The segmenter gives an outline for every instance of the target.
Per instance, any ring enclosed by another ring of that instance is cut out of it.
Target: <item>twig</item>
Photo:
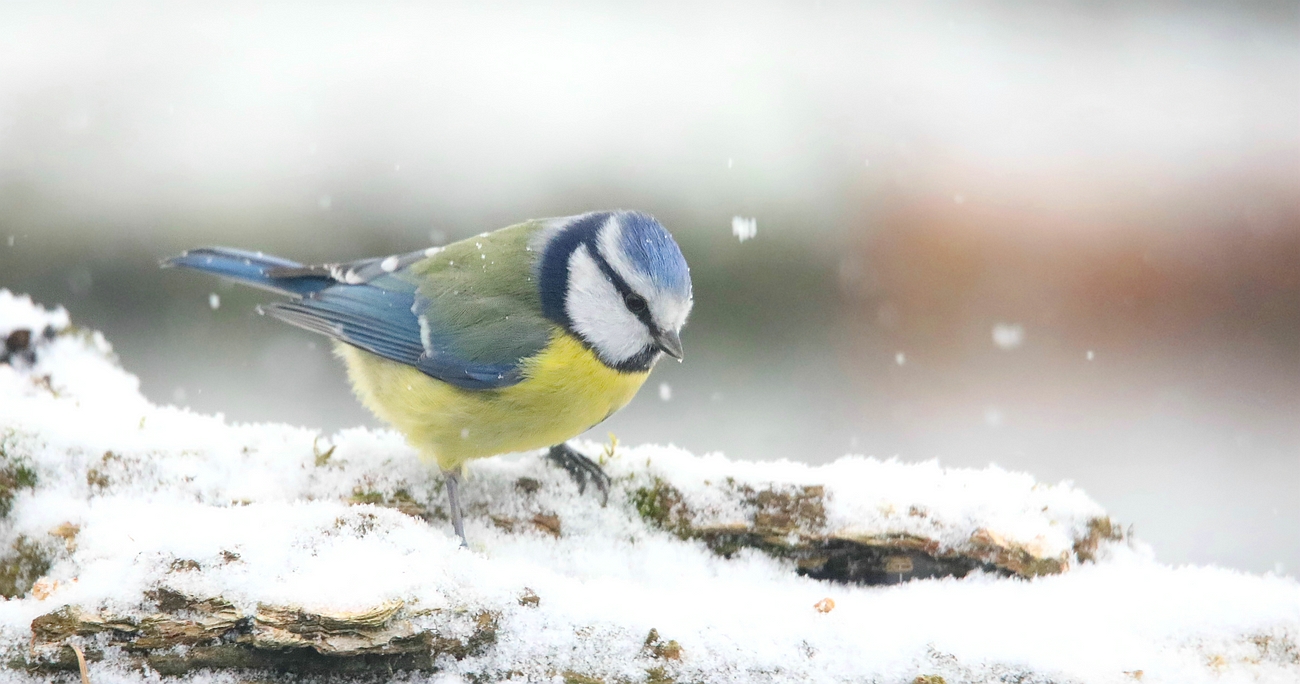
[[[69,643],[68,645],[74,652],[77,658],[82,684],[90,684],[87,665],[83,651],[78,645]]]

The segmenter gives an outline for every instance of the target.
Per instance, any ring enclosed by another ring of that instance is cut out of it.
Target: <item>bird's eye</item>
[[[630,293],[625,298],[625,304],[630,311],[634,313],[639,314],[647,310],[647,303],[645,299],[639,295],[634,293]]]

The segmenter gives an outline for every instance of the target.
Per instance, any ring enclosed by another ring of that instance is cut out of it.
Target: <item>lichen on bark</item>
[[[198,669],[259,669],[303,673],[376,673],[400,670],[433,670],[444,655],[458,660],[481,653],[495,642],[499,616],[491,611],[411,610],[401,602],[390,602],[367,610],[352,612],[320,612],[289,606],[259,605],[252,609],[241,609],[219,597],[195,598],[162,587],[147,594],[152,603],[132,612],[90,611],[71,605],[35,618],[32,623],[32,645],[24,667],[37,671],[77,669],[76,659],[66,646],[74,638],[97,637],[84,652],[91,661],[100,659],[106,646],[121,648],[131,660],[165,675],[178,675]]]

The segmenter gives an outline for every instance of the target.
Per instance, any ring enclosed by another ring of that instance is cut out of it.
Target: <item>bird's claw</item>
[[[585,489],[589,481],[593,482],[601,494],[601,502],[602,506],[607,504],[611,480],[599,464],[565,444],[553,445],[545,456],[552,463],[565,469],[578,485],[580,494],[585,493]]]

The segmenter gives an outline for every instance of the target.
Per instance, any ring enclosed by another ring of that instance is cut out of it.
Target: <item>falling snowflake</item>
[[[1012,350],[1018,348],[1024,343],[1025,331],[1023,325],[1015,324],[997,323],[992,330],[992,338],[995,345],[1002,350]]]
[[[733,217],[731,226],[732,234],[738,238],[740,242],[744,242],[755,237],[757,232],[757,221],[753,218],[747,218],[736,216]]]

